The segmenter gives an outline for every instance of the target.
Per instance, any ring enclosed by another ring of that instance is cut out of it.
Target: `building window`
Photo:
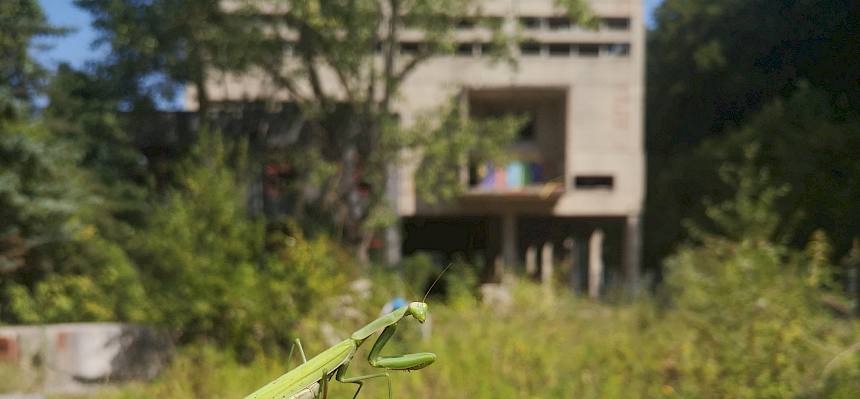
[[[476,20],[473,18],[461,18],[457,20],[456,24],[456,28],[461,30],[465,30],[472,29],[476,26]]]
[[[461,56],[472,56],[473,54],[473,43],[461,43],[457,45],[456,51],[456,55]]]
[[[569,30],[571,27],[571,23],[569,19],[565,17],[553,17],[546,19],[550,30]]]
[[[575,177],[574,184],[576,189],[606,189],[611,190],[614,185],[614,177],[605,175],[581,175]]]
[[[417,42],[402,42],[404,43],[400,43],[400,52],[403,54],[413,54],[417,53],[421,45]]]
[[[494,29],[500,29],[504,25],[505,19],[501,17],[486,17],[481,20],[481,25]]]
[[[571,52],[571,45],[567,43],[552,43],[548,45],[548,52],[550,56],[569,56]]]
[[[630,45],[626,43],[613,43],[604,45],[604,54],[614,57],[625,57],[629,56],[630,52]]]
[[[581,44],[577,46],[577,54],[582,57],[598,57],[600,54],[600,45],[596,44]]]
[[[541,54],[541,45],[536,42],[526,42],[521,44],[520,45],[520,51],[521,55],[532,56],[536,56]]]
[[[524,142],[529,142],[535,140],[535,125],[536,115],[533,113],[529,113],[525,116],[528,118],[526,122],[519,131],[517,137],[519,141]]]
[[[519,22],[522,27],[527,30],[537,30],[541,28],[541,19],[537,17],[520,17]]]
[[[625,17],[607,17],[602,20],[604,27],[609,30],[624,31],[628,31],[630,27],[630,19]]]
[[[480,46],[482,56],[483,55],[487,55],[492,54],[495,50],[496,52],[497,48],[496,44],[492,43],[482,43]]]

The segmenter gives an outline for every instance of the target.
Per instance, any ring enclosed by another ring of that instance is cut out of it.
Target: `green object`
[[[353,397],[357,397],[365,380],[384,377],[388,383],[388,398],[392,397],[390,380],[387,372],[362,376],[345,377],[349,364],[357,350],[368,338],[381,329],[383,329],[368,355],[368,362],[372,367],[390,370],[417,370],[432,364],[436,358],[436,354],[427,352],[388,356],[381,356],[380,352],[396,330],[397,323],[406,316],[411,315],[421,323],[425,322],[428,311],[426,302],[412,302],[407,306],[401,307],[375,320],[353,333],[350,338],[344,340],[324,351],[310,360],[306,360],[300,341],[296,340],[304,363],[245,397],[245,399],[288,399],[308,397],[327,398],[327,383],[333,376],[337,382],[357,384],[358,388]]]

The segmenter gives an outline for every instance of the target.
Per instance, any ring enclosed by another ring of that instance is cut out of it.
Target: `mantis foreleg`
[[[381,351],[396,330],[396,323],[385,328],[373,346],[368,356],[368,361],[372,367],[394,370],[416,370],[427,366],[435,361],[436,357],[434,353],[425,352],[387,356],[380,356]]]
[[[344,377],[348,368],[348,364],[343,364],[338,370],[335,376],[336,380],[342,383],[350,383],[358,385],[358,387],[354,394],[353,399],[355,399],[363,387],[363,381],[368,379],[385,377],[388,387],[388,398],[392,399],[392,393],[391,382],[388,373],[380,373],[368,375],[352,377]]]

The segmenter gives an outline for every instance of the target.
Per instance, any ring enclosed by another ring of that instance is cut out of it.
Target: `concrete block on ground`
[[[72,323],[31,326],[0,327],[0,359],[14,363],[23,370],[40,374],[41,390],[45,392],[62,393],[81,392],[101,383],[133,379],[149,380],[153,378],[169,360],[173,349],[167,336],[148,326],[117,323]]]

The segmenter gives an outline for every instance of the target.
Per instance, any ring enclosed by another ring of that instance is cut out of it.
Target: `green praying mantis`
[[[385,356],[379,355],[383,348],[396,331],[397,324],[407,316],[411,316],[420,323],[424,323],[428,314],[428,306],[425,302],[427,293],[421,302],[413,302],[380,317],[356,331],[348,338],[336,344],[309,360],[305,356],[300,341],[296,340],[303,363],[249,395],[244,399],[298,399],[327,398],[328,382],[333,376],[337,382],[359,385],[352,399],[357,397],[363,386],[364,381],[376,378],[385,378],[388,385],[388,399],[392,398],[391,382],[387,372],[353,377],[346,376],[349,364],[359,347],[370,337],[378,331],[382,330],[369,353],[368,362],[373,367],[388,370],[401,370],[408,371],[421,369],[433,363],[436,359],[436,354],[427,352]],[[449,264],[436,279],[427,291],[428,294],[450,266]]]

